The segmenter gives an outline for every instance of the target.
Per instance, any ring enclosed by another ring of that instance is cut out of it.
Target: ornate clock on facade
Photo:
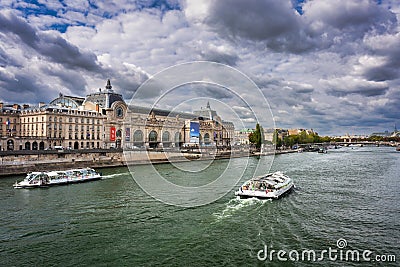
[[[122,107],[117,107],[116,110],[116,117],[121,118],[123,118],[124,114],[124,111]]]

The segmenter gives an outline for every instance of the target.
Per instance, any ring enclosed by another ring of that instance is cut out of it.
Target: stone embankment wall
[[[121,150],[87,150],[85,151],[36,151],[0,152],[0,176],[19,175],[34,171],[40,171],[63,170],[67,169],[89,167],[94,168],[115,167],[119,166],[173,162],[180,162],[198,160],[204,160],[221,159],[235,157],[259,156],[259,153],[253,154],[249,154],[246,152],[220,152],[216,154],[208,153],[201,154],[197,153],[181,153],[178,151],[170,151],[166,152],[160,151],[125,151],[125,153]]]
[[[160,151],[125,151],[125,153],[121,150],[89,150],[85,151],[38,151],[0,152],[0,176],[23,174],[34,171],[41,171],[62,170],[66,169],[87,167],[98,168],[145,164],[155,163],[176,162],[206,159],[229,158],[231,154],[220,153],[217,155],[210,155],[191,153],[185,153],[183,154],[178,151],[170,151],[166,152]]]
[[[104,167],[123,166],[124,164],[122,151],[97,150],[95,151],[74,152],[68,151],[43,151],[40,154],[38,151],[21,153],[0,153],[0,176],[23,174],[34,171],[42,171],[59,170],[75,168],[89,167],[98,168]]]

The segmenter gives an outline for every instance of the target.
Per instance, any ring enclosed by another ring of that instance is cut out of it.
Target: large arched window
[[[168,131],[164,131],[162,137],[162,141],[165,142],[169,142],[170,140],[170,133]]]
[[[151,131],[149,134],[149,142],[156,142],[157,140],[157,132],[155,131]]]
[[[208,144],[209,142],[210,144],[210,137],[209,133],[205,133],[204,136],[204,143]]]
[[[143,132],[141,130],[137,130],[134,132],[133,141],[136,142],[143,142]]]
[[[14,150],[14,141],[10,139],[10,140],[7,141],[7,150],[10,151]]]
[[[32,144],[32,150],[38,150],[38,144],[35,140]]]
[[[30,142],[26,142],[25,145],[25,150],[31,150],[31,143]]]
[[[48,103],[51,105],[56,105],[64,107],[77,108],[78,108],[79,104],[74,100],[71,98],[63,96],[61,96]]]
[[[182,140],[182,136],[180,132],[176,132],[174,137],[175,147],[179,147],[181,144]]]
[[[179,143],[182,139],[181,133],[177,132],[175,134],[175,138],[174,139],[176,143]]]
[[[170,139],[170,133],[168,131],[164,131],[162,137],[163,147],[165,148],[170,147],[171,144]]]

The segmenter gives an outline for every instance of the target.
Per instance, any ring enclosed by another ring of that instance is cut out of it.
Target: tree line
[[[315,132],[308,133],[305,131],[301,131],[299,134],[286,136],[282,139],[279,135],[278,130],[275,130],[272,142],[277,148],[282,146],[287,147],[292,147],[297,144],[325,143],[334,142],[341,142],[344,140],[338,137],[320,136]],[[264,139],[263,132],[263,128],[258,124],[256,124],[255,131],[249,134],[249,142],[254,145],[258,149],[260,149]],[[373,142],[382,141],[386,141],[400,142],[400,137],[386,137],[373,135],[361,140],[365,141],[369,141]]]

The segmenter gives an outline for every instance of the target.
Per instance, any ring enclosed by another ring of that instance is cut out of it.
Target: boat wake
[[[230,217],[234,215],[235,213],[244,208],[247,208],[251,206],[259,204],[263,205],[268,202],[270,202],[273,200],[269,199],[262,199],[252,198],[244,199],[240,199],[234,198],[236,199],[231,199],[226,205],[225,209],[223,211],[212,214],[217,218],[217,221],[219,221]]]
[[[115,177],[130,175],[130,173],[128,172],[123,172],[125,173],[120,173],[105,175],[102,176],[102,179],[108,179],[117,178]]]

